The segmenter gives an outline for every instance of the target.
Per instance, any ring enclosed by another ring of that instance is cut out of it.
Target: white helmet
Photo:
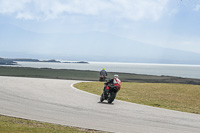
[[[118,78],[120,77],[116,74],[115,73],[114,78]]]

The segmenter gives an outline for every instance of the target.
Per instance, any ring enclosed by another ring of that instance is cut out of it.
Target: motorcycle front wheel
[[[104,101],[103,94],[103,92],[100,98],[100,102],[103,102]]]

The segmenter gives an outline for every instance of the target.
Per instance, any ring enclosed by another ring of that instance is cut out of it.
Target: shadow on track
[[[114,105],[114,103],[101,102],[99,101],[98,103],[110,105]]]

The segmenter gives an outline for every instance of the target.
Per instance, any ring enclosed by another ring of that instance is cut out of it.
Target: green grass
[[[97,131],[84,129],[72,127],[62,126],[63,125],[58,125],[47,123],[40,122],[29,120],[22,119],[11,117],[0,115],[0,133],[99,133],[102,131]]]
[[[0,76],[8,76],[27,77],[43,78],[62,79],[68,79],[79,80],[94,81],[98,81],[99,77],[99,72],[97,71],[90,71],[78,70],[62,69],[58,69],[40,68],[42,69],[37,68],[19,67],[4,67],[0,66]],[[199,84],[200,86],[200,79],[182,78],[179,77],[163,76],[144,75],[138,74],[118,73],[117,73],[120,77],[120,79],[124,82],[129,82],[148,83],[172,83],[191,84]],[[108,72],[108,78],[112,78],[114,74],[117,74],[114,72]]]
[[[9,76],[26,77],[43,78],[61,79],[71,79],[76,80],[80,79],[85,80],[93,80],[94,82],[95,78],[94,78],[95,76],[97,81],[98,79],[98,74],[100,73],[93,71],[81,71],[77,70],[59,69],[41,68],[42,69],[38,68],[18,67],[0,67],[0,76]]]
[[[122,85],[121,89],[118,93],[116,99],[117,99],[129,102],[147,105],[163,108],[192,113],[200,114],[200,85],[175,84],[157,83],[133,83],[124,82]],[[103,86],[104,86],[102,82],[85,82],[83,83],[78,83],[73,86],[77,88],[91,93],[101,95],[103,90]]]

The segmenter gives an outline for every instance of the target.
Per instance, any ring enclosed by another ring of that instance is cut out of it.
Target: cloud
[[[200,11],[200,5],[196,5],[194,9],[192,10],[196,11]]]
[[[113,0],[113,4],[114,3],[118,6],[118,12],[121,17],[121,18],[125,18],[135,20],[147,19],[156,20],[160,18],[168,2],[168,0],[162,0],[164,1],[158,0],[124,0]],[[113,10],[116,10],[117,8],[116,9]]]
[[[27,3],[31,1],[29,0],[20,0],[17,2],[15,2],[11,0],[0,0],[0,13],[5,14],[9,14],[17,12],[19,12],[24,9],[24,8],[26,4]]]
[[[128,19],[136,21],[138,20],[145,19],[149,19],[155,21],[159,19],[164,11],[166,7],[169,0],[94,0],[57,0],[17,0],[19,1],[15,2],[12,0],[0,0],[0,13],[6,15],[10,15],[14,16],[19,19],[30,19],[43,20],[54,19],[67,16],[68,15],[75,15],[98,16],[105,16],[110,18],[110,17],[118,19]]]

